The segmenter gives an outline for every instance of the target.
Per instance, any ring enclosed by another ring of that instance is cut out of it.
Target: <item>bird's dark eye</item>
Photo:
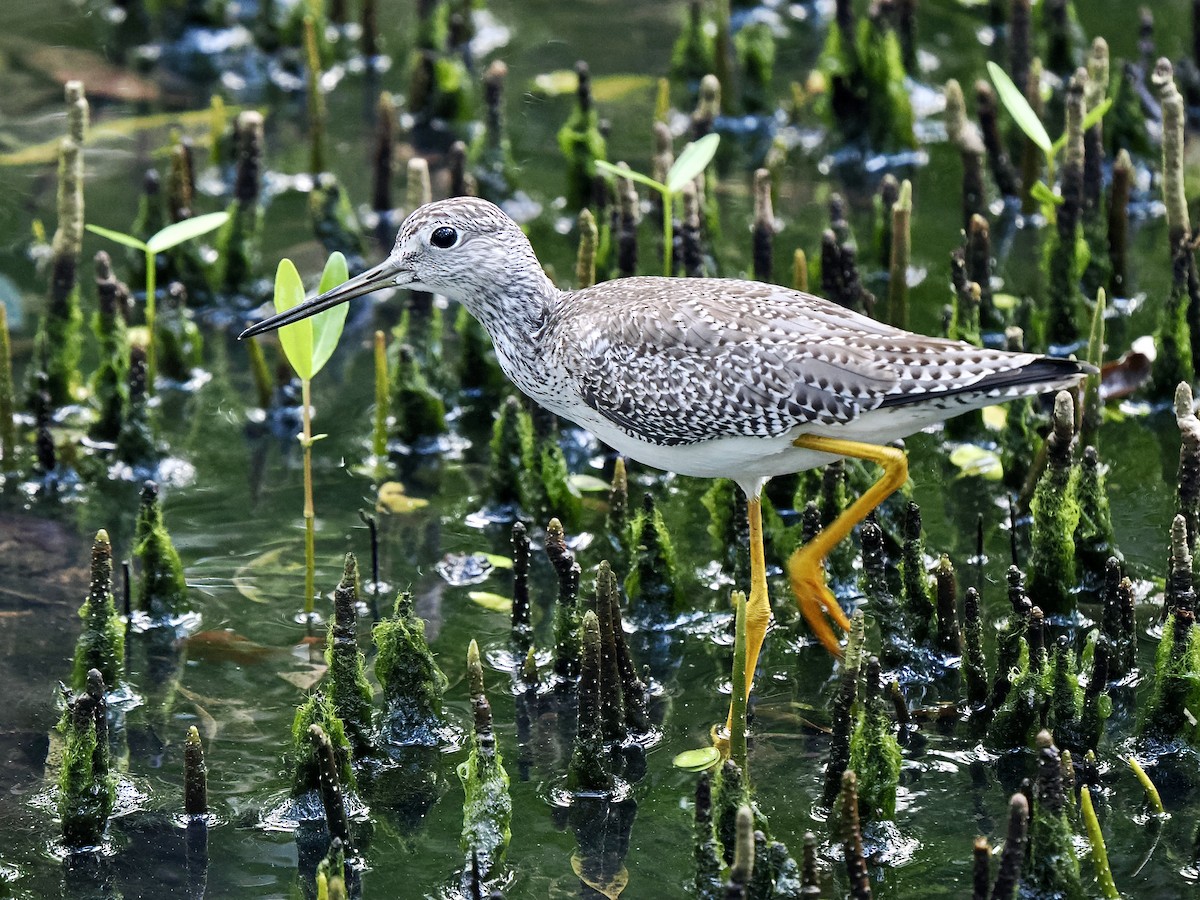
[[[458,233],[454,228],[443,226],[435,229],[430,236],[430,242],[432,246],[441,249],[447,249],[454,246],[458,239]]]

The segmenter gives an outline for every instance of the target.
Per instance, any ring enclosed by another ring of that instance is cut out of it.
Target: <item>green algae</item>
[[[579,585],[581,570],[573,554],[567,546],[564,530],[560,521],[554,517],[547,525],[545,540],[546,553],[557,576],[558,588],[554,608],[554,670],[560,689],[569,690],[578,679],[583,651],[581,628],[584,614],[579,602]]]
[[[472,639],[467,654],[467,672],[475,723],[471,736],[468,758],[457,770],[465,791],[461,845],[469,858],[477,860],[481,877],[490,878],[497,874],[511,838],[512,799],[509,793],[509,779],[496,743],[492,725],[491,709],[484,692],[482,670],[477,643]]]
[[[660,510],[656,507],[650,494],[645,494],[642,508],[632,521],[630,528],[631,564],[624,586],[634,614],[662,618],[669,617],[680,611],[682,600],[676,578],[676,559],[670,535]]]
[[[850,744],[849,767],[858,777],[858,809],[860,819],[865,822],[894,820],[896,811],[896,796],[902,763],[901,749],[894,733],[894,727],[889,714],[889,705],[884,699],[880,682],[880,666],[878,658],[870,658],[866,668],[865,686]]]
[[[606,140],[600,130],[598,113],[594,106],[590,88],[590,74],[586,63],[580,62],[575,65],[578,82],[575,103],[567,120],[559,130],[557,136],[558,147],[567,163],[567,203],[570,210],[582,210],[593,203],[594,182],[597,174],[596,160],[607,160]]]
[[[532,419],[516,397],[510,396],[503,403],[494,424],[490,444],[490,464],[488,474],[489,493],[494,502],[501,504],[521,504],[523,497],[523,486],[528,480],[534,457],[534,443]]]
[[[1200,708],[1200,636],[1194,626],[1194,612],[1189,609],[1177,609],[1169,614],[1163,625],[1162,635],[1155,657],[1152,693],[1140,710],[1136,731],[1140,737],[1165,742],[1182,739],[1196,745],[1200,737],[1194,718],[1188,711]]]
[[[292,745],[289,761],[291,773],[291,797],[297,798],[307,793],[321,790],[321,761],[309,730],[314,726],[319,726],[331,745],[336,767],[338,782],[344,790],[354,790],[357,784],[352,765],[353,755],[343,724],[329,695],[318,688],[298,707],[292,723]]]
[[[434,659],[426,640],[424,621],[414,613],[412,595],[405,592],[397,597],[392,617],[378,622],[373,629],[373,638],[377,651],[373,670],[381,686],[384,708],[380,715],[380,733],[385,745],[438,744],[437,732],[442,725],[442,703],[447,680]]]
[[[1049,733],[1043,730],[1037,735],[1038,771],[1033,809],[1029,829],[1029,846],[1021,882],[1022,890],[1037,896],[1052,896],[1070,900],[1082,900],[1083,896],[1079,864],[1074,847],[1074,834],[1069,815],[1068,795],[1071,788],[1065,785],[1060,755]]]
[[[72,849],[96,846],[101,842],[116,801],[116,779],[111,770],[106,719],[105,684],[98,670],[92,669],[84,674],[84,689],[70,699],[58,726],[65,742],[58,779],[57,811],[61,821],[63,844]]]
[[[899,39],[881,14],[873,13],[856,21],[847,2],[839,2],[836,27],[830,27],[818,65],[830,84],[827,114],[841,144],[864,145],[878,152],[894,152],[916,146],[913,109],[905,86],[905,76]]]
[[[76,644],[72,683],[76,691],[86,690],[89,670],[97,670],[106,685],[113,689],[125,683],[125,622],[116,607],[112,583],[112,550],[107,531],[101,530],[96,533],[91,556],[91,581],[88,595],[78,613],[85,623]]]
[[[128,393],[130,351],[124,313],[128,305],[128,288],[116,279],[113,273],[109,255],[101,250],[95,258],[98,307],[92,321],[92,329],[96,340],[99,363],[91,378],[90,387],[91,401],[97,413],[88,433],[94,441],[115,442],[119,435]]]
[[[364,656],[357,643],[358,564],[354,555],[347,552],[342,577],[334,592],[334,615],[329,625],[325,651],[327,670],[328,692],[334,707],[342,721],[355,758],[360,760],[375,752],[372,730],[373,704],[373,690],[366,677]]]
[[[1065,615],[1074,611],[1076,604],[1074,593],[1076,585],[1076,532],[1080,519],[1080,507],[1077,495],[1078,467],[1073,463],[1074,439],[1074,399],[1068,392],[1062,391],[1055,398],[1053,430],[1047,441],[1047,465],[1034,491],[1030,506],[1033,521],[1032,544],[1029,566],[1028,592],[1033,602],[1049,616]]]
[[[1051,673],[1044,649],[1031,648],[1026,638],[1018,638],[1019,652],[1002,705],[997,708],[987,733],[987,746],[998,749],[1009,749],[1031,746],[1040,726],[1041,710],[1048,699],[1051,686]]]
[[[190,610],[183,564],[165,527],[158,499],[158,487],[154,482],[148,481],[143,485],[132,555],[139,568],[139,577],[135,600],[135,609],[155,619],[161,619],[179,615]]]
[[[606,756],[603,723],[604,693],[618,686],[606,684],[602,670],[601,633],[599,618],[593,610],[586,610],[581,624],[582,644],[579,686],[578,727],[568,767],[567,789],[577,792],[599,793],[611,790],[613,785],[612,773]]]
[[[392,373],[389,392],[392,423],[391,432],[395,439],[409,446],[413,446],[426,439],[445,433],[446,428],[444,400],[429,386],[413,348],[407,344],[400,344],[396,354],[396,363]]]

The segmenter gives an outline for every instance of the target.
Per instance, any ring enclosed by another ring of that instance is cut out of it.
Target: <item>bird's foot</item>
[[[831,622],[844,631],[849,631],[850,623],[827,584],[823,564],[824,559],[807,545],[797,549],[790,558],[787,566],[790,582],[801,612],[816,637],[831,654],[840,658],[842,654],[839,640],[832,627]]]

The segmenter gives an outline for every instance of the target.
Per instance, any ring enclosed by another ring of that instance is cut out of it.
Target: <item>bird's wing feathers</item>
[[[554,342],[584,401],[614,423],[656,444],[691,443],[719,436],[775,436],[800,425],[845,423],[902,395],[961,390],[990,373],[1020,366],[1035,357],[1024,354],[1005,355],[942,339],[922,338],[867,318],[822,299],[771,285],[715,279],[634,278],[601,284],[569,296],[548,323],[566,339]]]

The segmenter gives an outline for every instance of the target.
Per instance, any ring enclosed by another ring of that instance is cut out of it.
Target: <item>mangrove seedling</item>
[[[72,685],[78,691],[86,690],[89,671],[98,670],[106,685],[115,690],[125,681],[125,622],[116,607],[112,583],[112,549],[107,531],[101,529],[95,536],[91,558],[91,578],[89,592],[80,610],[84,624],[76,645]]]
[[[366,677],[363,654],[357,643],[358,564],[354,555],[347,552],[342,577],[334,592],[334,614],[330,622],[324,657],[328,668],[329,692],[335,708],[345,727],[346,733],[356,759],[362,760],[374,752],[372,728],[373,704],[373,690]]]
[[[674,274],[673,207],[674,201],[683,191],[685,186],[701,176],[715,155],[720,139],[719,134],[708,134],[685,146],[670,169],[665,183],[625,168],[619,167],[600,159],[595,160],[596,169],[615,177],[630,179],[653,189],[661,195],[663,214],[663,274],[669,276]]]
[[[656,507],[652,495],[648,493],[644,496],[642,509],[630,525],[630,545],[631,551],[630,570],[623,585],[631,607],[639,617],[664,618],[674,614],[680,609],[681,597],[676,576],[676,560],[669,532],[660,512]]]
[[[858,719],[851,737],[849,766],[858,776],[858,809],[860,818],[866,822],[891,820],[895,817],[896,795],[902,762],[901,750],[894,734],[887,701],[883,698],[879,660],[873,657],[867,663],[864,697],[858,712]]]
[[[1033,646],[1024,638],[1019,638],[1019,657],[1004,694],[1005,699],[996,711],[987,733],[987,746],[996,749],[1014,749],[1030,745],[1040,723],[1040,712],[1050,701],[1050,668],[1044,646]],[[1039,610],[1035,607],[1036,612],[1028,632],[1033,640],[1039,641],[1043,626]]]
[[[128,247],[142,251],[145,255],[145,315],[147,330],[147,364],[148,368],[147,385],[152,394],[156,369],[156,277],[157,255],[188,241],[205,235],[224,225],[229,217],[229,212],[221,211],[200,216],[167,225],[144,242],[132,235],[90,224],[86,226],[89,231]]]
[[[1063,616],[1073,612],[1076,605],[1074,591],[1076,583],[1076,532],[1080,519],[1080,508],[1077,496],[1078,468],[1074,462],[1074,397],[1063,390],[1055,397],[1052,432],[1046,442],[1047,458],[1046,468],[1036,486],[1030,507],[1033,520],[1028,593],[1048,616]]]
[[[1089,788],[1085,785],[1080,790],[1081,813],[1091,850],[1091,854],[1100,896],[1108,900],[1119,900],[1120,894],[1115,885],[1109,863],[1103,834],[1091,798]]]
[[[339,784],[344,789],[355,789],[356,781],[352,766],[353,756],[343,723],[337,713],[332,700],[324,691],[318,689],[297,708],[292,727],[291,771],[292,775],[291,796],[296,798],[321,789],[321,759],[310,735],[310,728],[315,725],[319,726],[331,745]]]
[[[529,414],[516,397],[510,396],[504,402],[494,423],[489,447],[491,462],[488,480],[489,492],[493,502],[503,505],[519,505],[527,492],[525,486],[532,476],[534,453],[533,425]]]
[[[51,243],[50,288],[46,313],[39,327],[38,338],[42,351],[38,364],[32,368],[45,372],[50,400],[54,408],[72,402],[77,385],[82,345],[81,335],[82,315],[80,308],[77,272],[81,251],[84,223],[84,168],[83,151],[89,116],[89,109],[82,82],[73,80],[65,85],[67,133],[59,145],[57,199],[58,224]]]
[[[829,82],[827,109],[832,123],[844,143],[863,145],[878,152],[898,152],[916,147],[913,108],[907,91],[902,51],[899,39],[882,7],[873,7],[869,14],[856,21],[852,3],[847,0],[837,0],[834,26],[829,28],[818,66]]]
[[[1180,738],[1196,744],[1198,732],[1194,717],[1190,711],[1200,708],[1200,686],[1196,677],[1200,669],[1200,636],[1195,627],[1195,618],[1192,609],[1180,608],[1169,614],[1163,625],[1161,638],[1155,660],[1155,674],[1152,693],[1141,713],[1138,724],[1138,736],[1166,743]]]
[[[140,573],[135,606],[138,611],[156,620],[165,620],[188,611],[187,587],[182,563],[165,527],[158,499],[158,485],[151,480],[143,484],[136,530],[133,557],[140,569]]]
[[[575,69],[578,81],[575,104],[567,120],[557,134],[559,148],[567,162],[567,203],[570,210],[581,210],[591,205],[597,162],[606,160],[606,142],[599,126],[598,113],[594,107],[590,86],[590,73],[586,63],[581,61],[576,63]]]
[[[264,214],[263,206],[260,200],[264,151],[264,122],[262,114],[256,110],[244,110],[237,115],[234,130],[234,142],[236,146],[236,168],[231,201],[227,208],[228,218],[216,236],[217,260],[211,274],[213,289],[220,293],[233,294],[244,289],[259,270]],[[214,150],[219,145],[214,140]]]
[[[101,842],[116,800],[116,780],[112,772],[108,743],[107,710],[105,682],[97,668],[85,673],[84,688],[70,699],[59,724],[64,740],[61,768],[59,773],[57,803],[64,845],[72,849],[93,847]]]
[[[1079,521],[1075,531],[1076,559],[1078,574],[1084,590],[1089,598],[1098,596],[1104,581],[1105,565],[1110,557],[1122,558],[1116,546],[1105,479],[1104,467],[1100,462],[1095,447],[1089,445],[1084,449],[1076,485],[1076,497],[1080,512]]]
[[[469,859],[477,859],[481,876],[485,879],[494,877],[498,872],[511,836],[512,801],[509,792],[509,780],[496,744],[490,705],[484,692],[482,665],[476,640],[471,640],[467,656],[467,677],[474,714],[474,722],[468,758],[457,769],[464,787],[463,826],[461,844]]]
[[[1002,68],[994,62],[988,61],[987,68],[1000,100],[1018,127],[1043,153],[1047,170],[1046,180],[1026,185],[1026,190],[1040,205],[1043,216],[1049,222],[1055,221],[1055,208],[1063,203],[1063,198],[1055,194],[1053,188],[1056,159],[1066,146],[1067,136],[1066,131],[1056,140],[1052,141],[1044,125],[1024,94]],[[1081,130],[1086,131],[1102,119],[1112,105],[1114,99],[1107,97],[1092,109],[1087,110],[1081,124]]]
[[[479,196],[498,202],[510,197],[516,189],[518,169],[514,161],[504,111],[504,90],[508,72],[506,64],[500,60],[494,60],[489,63],[482,77],[484,106],[483,127],[470,147],[469,158]],[[469,18],[472,13],[466,12],[463,17]]]
[[[701,79],[715,70],[715,45],[710,29],[710,21],[704,12],[708,5],[700,0],[691,0],[688,5],[688,14],[683,30],[672,49],[670,72],[672,81],[685,83],[690,91],[696,90]]]
[[[425,622],[414,612],[412,595],[403,591],[398,595],[392,616],[377,623],[373,629],[373,639],[377,649],[374,671],[382,689],[384,705],[380,717],[381,739],[385,745],[398,747],[412,745],[435,746],[441,741],[443,694],[448,682],[433,657],[425,638]]]
[[[193,725],[189,727],[184,746],[184,813],[190,817],[202,817],[208,814],[207,781],[207,766],[205,761],[203,747],[197,727]]]
[[[936,607],[932,582],[926,568],[920,506],[910,501],[907,505],[902,527],[902,551],[900,565],[902,596],[905,612],[911,624],[912,639],[919,646],[928,646],[933,638]]]
[[[159,456],[160,450],[156,439],[151,407],[148,396],[148,371],[146,351],[142,346],[134,345],[130,350],[127,397],[115,450],[116,459],[130,466],[150,468]]]
[[[851,737],[854,723],[853,711],[857,698],[859,674],[860,654],[856,653],[853,658],[849,659],[839,677],[837,692],[833,701],[831,713],[830,743],[824,775],[823,788],[820,805],[826,809],[832,810],[841,789],[843,775],[849,766]],[[855,612],[852,634],[859,633],[865,626],[865,614],[860,610]]]
[[[872,894],[864,850],[861,825],[859,818],[859,804],[855,771],[847,770],[842,776],[840,794],[840,819],[845,865],[850,884],[850,896],[855,900],[870,900]]]
[[[577,724],[577,731],[568,769],[567,786],[570,791],[592,794],[610,792],[614,784],[611,768],[606,752],[602,723],[605,691],[616,690],[618,685],[609,685],[604,679],[599,618],[593,610],[586,610],[581,627],[582,643]]]
[[[17,443],[14,418],[15,396],[12,367],[11,346],[6,306],[0,302],[0,473],[10,473],[16,470],[16,449]]]
[[[298,321],[279,329],[279,338],[286,357],[301,381],[303,431],[298,437],[303,449],[305,548],[305,573],[304,618],[311,623],[314,608],[315,586],[315,514],[312,489],[311,453],[313,443],[326,435],[312,435],[311,420],[311,381],[329,360],[340,338],[348,310],[345,305],[338,305],[316,315]],[[304,301],[304,288],[294,264],[285,257],[278,265],[275,282],[274,305],[277,312],[283,312]],[[345,256],[335,252],[326,262],[318,291],[323,293],[345,282],[349,277]]]
[[[1066,900],[1081,900],[1083,893],[1078,859],[1074,850],[1073,832],[1067,808],[1073,800],[1072,788],[1064,783],[1062,760],[1049,732],[1044,730],[1037,735],[1038,771],[1029,834],[1028,857],[1023,871],[1022,889],[1031,895],[1060,897]]]
[[[399,345],[396,355],[396,365],[393,371],[389,393],[393,436],[407,447],[417,447],[446,431],[445,405],[442,399],[430,386],[424,375],[413,347],[407,343]]]
[[[349,828],[338,770],[338,763],[333,743],[320,724],[313,723],[307,728],[307,736],[315,751],[319,777],[319,789],[328,832],[336,840],[340,840],[344,846],[350,846]]]
[[[89,437],[96,441],[115,443],[120,433],[121,421],[128,398],[128,383],[130,350],[125,319],[127,310],[128,292],[126,286],[114,277],[109,254],[100,250],[95,257],[98,308],[91,326],[97,342],[99,364],[91,379],[91,398],[98,415],[89,428]]]
[[[340,837],[334,837],[330,843],[329,852],[318,865],[316,875],[316,892],[317,900],[348,900],[349,894],[346,883],[345,846]]]
[[[579,601],[579,588],[581,569],[572,551],[568,548],[562,524],[557,518],[552,518],[547,525],[545,539],[546,554],[559,579],[554,615],[554,670],[559,688],[566,690],[572,688],[578,680],[582,654],[582,638],[581,629],[583,614]]]

